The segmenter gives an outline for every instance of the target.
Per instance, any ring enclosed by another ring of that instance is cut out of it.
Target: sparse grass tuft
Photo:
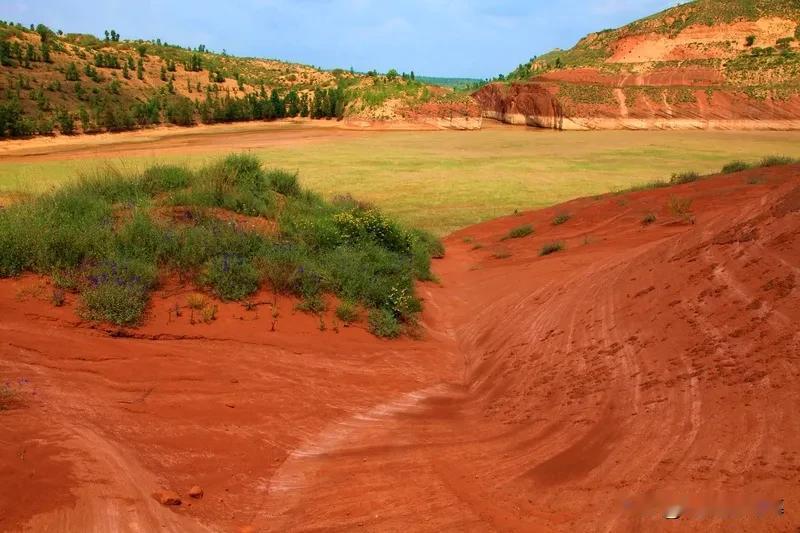
[[[558,213],[554,218],[552,222],[553,225],[556,226],[562,225],[564,224],[571,219],[571,215],[567,213]]]
[[[56,307],[62,307],[65,303],[66,296],[64,290],[56,287],[52,290],[51,297],[51,303]]]
[[[327,303],[321,295],[317,294],[313,294],[305,297],[296,307],[298,310],[309,313],[316,314],[320,314],[327,310]]]
[[[655,214],[651,213],[647,213],[642,219],[641,223],[646,226],[651,225],[656,222],[657,219]]]
[[[615,191],[615,194],[624,194],[644,191],[667,187],[671,185],[668,181],[660,180],[655,180],[648,182],[644,183],[635,185],[627,188]]]
[[[199,294],[191,294],[187,299],[187,306],[191,309],[196,310],[200,310],[205,307],[207,302],[205,297]]]
[[[787,165],[791,164],[798,163],[800,160],[793,158],[785,156],[777,155],[769,156],[762,159],[759,164],[760,167],[769,167]]]
[[[688,198],[682,198],[675,196],[671,196],[668,205],[670,212],[674,215],[685,220],[691,219],[692,214],[691,212],[692,200]]]
[[[505,250],[501,250],[496,252],[491,256],[495,259],[499,259],[500,260],[510,258],[512,255],[509,251]]]
[[[563,242],[551,242],[553,243],[548,243],[543,246],[540,251],[540,256],[545,256],[562,251],[566,248]]]
[[[345,324],[350,324],[356,322],[359,317],[357,303],[350,301],[343,301],[337,307],[335,316]]]
[[[670,179],[670,184],[674,185],[681,184],[685,184],[694,182],[698,181],[701,177],[699,173],[692,171],[687,172],[677,173],[672,175]]]
[[[502,240],[514,239],[518,239],[526,237],[534,233],[534,229],[530,224],[526,224],[514,228],[510,230],[506,236],[504,236]]]

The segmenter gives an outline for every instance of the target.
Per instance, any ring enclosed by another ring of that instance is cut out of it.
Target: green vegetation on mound
[[[256,157],[233,155],[196,171],[176,166],[154,166],[135,176],[98,175],[0,211],[0,277],[10,277],[29,271],[52,276],[57,287],[81,293],[81,314],[87,319],[133,326],[142,320],[152,291],[159,285],[160,274],[171,272],[215,294],[221,300],[243,300],[263,286],[307,300],[317,300],[331,292],[352,306],[357,301],[377,317],[375,333],[396,335],[403,325],[412,323],[422,306],[414,291],[414,280],[431,280],[430,259],[444,253],[440,242],[423,231],[406,229],[371,206],[346,196],[327,202],[299,186],[296,175],[277,170],[264,171]],[[251,222],[262,221],[270,230],[246,230],[236,223],[237,216]]]

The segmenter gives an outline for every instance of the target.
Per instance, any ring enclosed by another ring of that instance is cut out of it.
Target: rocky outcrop
[[[800,94],[785,96],[753,94],[745,88],[740,89],[711,84],[673,85],[667,84],[682,75],[675,72],[656,72],[643,76],[634,76],[624,80],[598,78],[595,83],[579,80],[575,73],[570,75],[575,81],[558,81],[550,77],[528,82],[505,84],[496,83],[485,86],[473,95],[481,106],[483,116],[511,124],[521,124],[535,127],[562,130],[623,129],[701,129],[800,130]],[[587,73],[583,72],[580,77],[587,78]]]

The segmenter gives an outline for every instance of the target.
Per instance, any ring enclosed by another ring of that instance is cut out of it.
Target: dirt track
[[[172,154],[189,155],[236,150],[240,151],[279,146],[298,146],[323,141],[377,134],[383,131],[424,131],[437,129],[420,123],[388,122],[371,123],[367,122],[293,119],[288,120],[210,125],[199,125],[189,128],[164,126],[126,132],[91,135],[40,137],[29,139],[4,141],[0,146],[0,162],[28,162],[72,159],[101,156],[106,157],[154,156]]]
[[[217,323],[191,326],[189,315],[170,317],[170,306],[185,300],[186,291],[173,286],[156,296],[148,324],[127,339],[75,322],[74,303],[57,310],[48,303],[49,288],[34,276],[0,283],[0,377],[25,390],[26,406],[0,414],[0,529],[43,531],[355,531],[667,531],[677,526],[661,517],[667,505],[686,505],[680,530],[795,531],[800,524],[800,425],[796,411],[800,401],[800,309],[797,285],[800,261],[800,166],[720,177],[676,188],[583,200],[462,230],[448,239],[448,256],[435,266],[443,284],[419,287],[426,303],[423,340],[378,341],[359,328],[320,331],[318,319],[293,313],[290,301],[280,301],[277,332],[270,332],[271,296],[264,293],[258,312],[222,304]],[[676,218],[666,207],[671,196],[692,198],[695,224]],[[149,495],[162,488],[179,491],[187,504],[175,510],[160,506]],[[500,241],[510,228],[532,222],[537,232],[524,240]],[[542,244],[564,240],[566,251],[544,258],[537,256]],[[195,483],[206,490],[202,501],[185,497]],[[564,210],[573,217],[556,228],[549,221]],[[651,227],[640,224],[647,211],[659,217]],[[779,499],[786,500],[784,517],[775,511]]]

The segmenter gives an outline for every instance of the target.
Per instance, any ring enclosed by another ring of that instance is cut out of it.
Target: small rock
[[[153,494],[154,499],[162,505],[169,506],[178,506],[182,504],[180,496],[176,493],[172,491],[163,490],[157,492]]]
[[[188,494],[192,498],[196,499],[200,499],[203,497],[204,493],[203,489],[199,486],[196,485],[191,488]]]

